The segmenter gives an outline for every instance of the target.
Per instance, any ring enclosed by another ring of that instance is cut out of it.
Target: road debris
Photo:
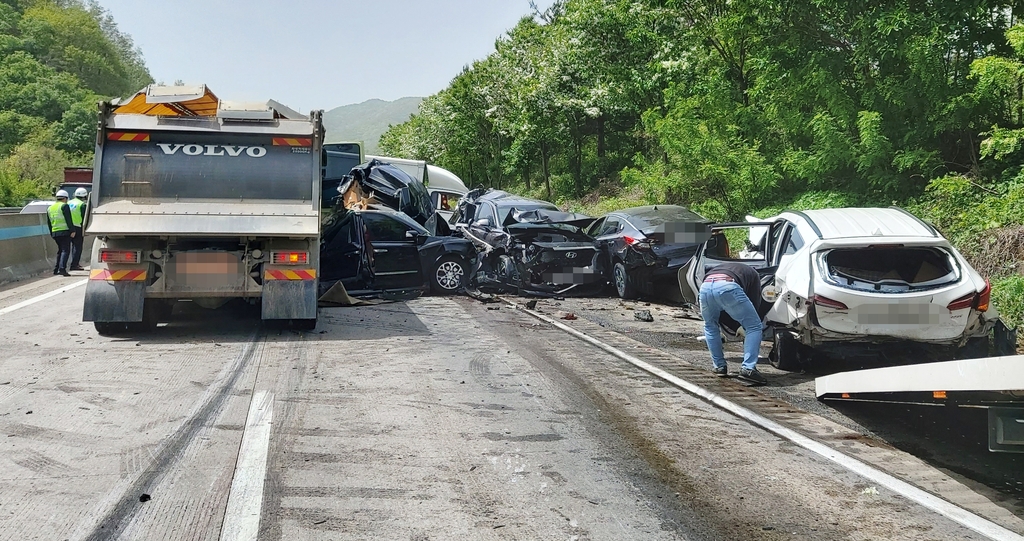
[[[577,316],[573,313],[569,312],[562,316],[561,319],[566,320],[578,320]]]
[[[653,322],[654,318],[649,310],[636,310],[634,313],[634,319],[639,321],[648,322]]]

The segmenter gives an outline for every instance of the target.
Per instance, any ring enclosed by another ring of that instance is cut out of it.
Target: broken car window
[[[411,229],[404,224],[385,214],[367,213],[362,216],[369,238],[370,242],[388,241],[392,242],[397,241],[406,241],[406,231]]]

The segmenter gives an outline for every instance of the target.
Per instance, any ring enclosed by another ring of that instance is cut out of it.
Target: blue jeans
[[[747,370],[753,370],[757,365],[762,335],[762,322],[753,305],[743,290],[737,283],[723,280],[708,283],[703,283],[700,288],[699,299],[707,345],[710,351],[714,368],[726,367],[719,320],[721,312],[725,312],[743,326],[745,332],[744,356],[741,368]]]

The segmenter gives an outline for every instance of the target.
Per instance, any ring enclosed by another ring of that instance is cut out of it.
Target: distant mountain
[[[417,97],[406,97],[391,102],[374,99],[362,103],[338,107],[325,112],[323,117],[327,141],[363,141],[365,152],[369,154],[377,154],[380,136],[387,130],[389,125],[396,125],[406,122],[412,114],[416,113],[423,98]]]

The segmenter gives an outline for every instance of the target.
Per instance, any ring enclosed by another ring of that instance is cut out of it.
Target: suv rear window
[[[866,291],[895,293],[938,288],[960,280],[960,269],[952,255],[939,247],[910,247],[894,246],[832,249],[819,256],[826,280],[841,287]]]

